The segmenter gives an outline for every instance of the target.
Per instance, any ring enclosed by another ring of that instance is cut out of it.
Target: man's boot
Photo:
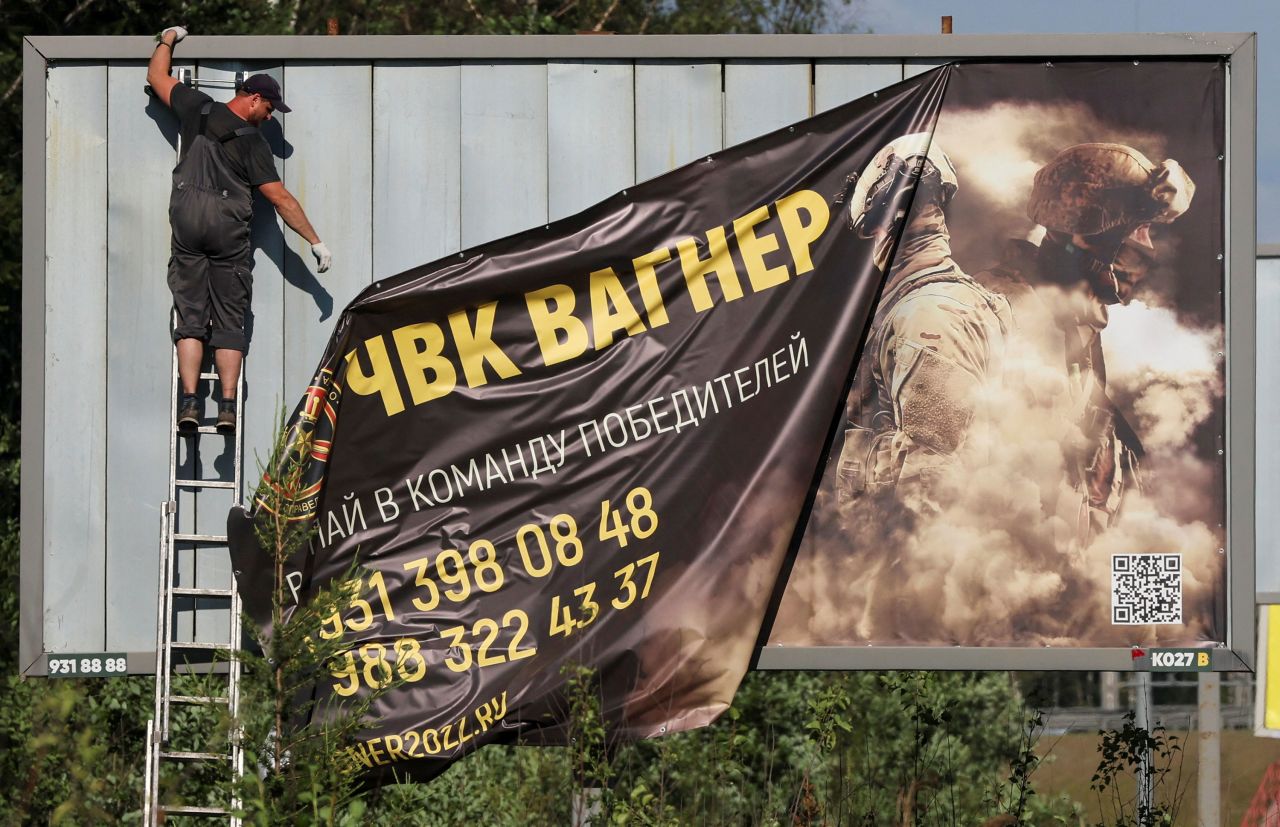
[[[177,425],[180,431],[187,432],[194,432],[199,426],[202,412],[199,400],[195,394],[182,394],[179,402],[177,414]]]
[[[216,421],[216,428],[221,433],[234,433],[236,426],[236,399],[224,399],[220,401],[218,413]]]

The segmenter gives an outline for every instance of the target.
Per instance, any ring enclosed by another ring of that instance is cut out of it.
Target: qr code
[[[1113,554],[1111,566],[1111,592],[1112,624],[1119,625],[1160,624],[1182,624],[1182,565],[1181,554],[1164,554]]]

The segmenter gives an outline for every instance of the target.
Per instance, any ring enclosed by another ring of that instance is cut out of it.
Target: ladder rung
[[[232,647],[230,643],[223,643],[196,641],[170,641],[168,645],[174,648],[217,651],[230,651]]]
[[[232,590],[228,589],[206,588],[180,587],[172,587],[171,592],[176,596],[203,597],[212,597],[229,598],[233,596]]]
[[[179,487],[199,488],[222,489],[234,489],[235,483],[231,481],[213,480],[181,479],[175,479],[174,482]]]
[[[223,431],[212,425],[205,425],[194,428],[176,428],[176,433],[181,436],[185,436],[189,437],[198,434],[217,434],[227,436],[235,436],[235,430]]]
[[[219,378],[217,372],[203,372],[198,375],[201,380],[213,380]]]
[[[185,533],[174,533],[172,538],[176,541],[214,543],[226,543],[227,539],[226,535],[197,534]]]
[[[166,807],[162,803],[159,808],[167,815],[228,815],[232,814],[227,808],[221,807],[180,807],[176,804],[171,807]]]
[[[210,760],[230,760],[230,756],[226,754],[218,753],[186,751],[160,751],[160,757],[167,759],[199,761]]]
[[[168,697],[171,703],[176,703],[196,705],[212,705],[225,704],[229,703],[228,697],[214,696],[199,696],[173,695]]]

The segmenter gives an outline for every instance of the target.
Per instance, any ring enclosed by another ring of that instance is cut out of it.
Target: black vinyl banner
[[[319,696],[343,698],[384,686],[353,756],[376,780],[393,770],[423,779],[487,741],[564,742],[567,674],[582,666],[595,676],[611,736],[639,738],[705,725],[727,707],[758,646],[1109,648],[1226,645],[1224,210],[1224,64],[1220,60],[977,63],[947,66],[626,190],[580,214],[374,283],[347,307],[285,436],[304,478],[290,487],[268,477],[252,514],[231,512],[232,557],[247,610],[270,634],[272,559],[255,538],[254,521],[275,512],[314,534],[282,571],[295,602],[340,578],[357,577],[323,634],[345,646]]]
[[[368,730],[351,755],[377,777],[394,770],[425,778],[476,746],[501,739],[556,743],[565,739],[564,668],[581,665],[596,674],[606,722],[615,736],[646,737],[706,725],[727,707],[752,657],[779,577],[840,423],[851,375],[897,239],[894,218],[908,213],[920,177],[938,172],[925,159],[952,67],[945,67],[638,185],[576,216],[428,264],[369,286],[343,312],[306,395],[287,424],[292,451],[304,459],[304,482],[287,493],[289,518],[315,527],[308,549],[286,562],[284,576],[298,601],[357,566],[360,579],[334,628],[347,647],[321,692],[345,697],[396,680],[373,704]],[[273,563],[253,532],[254,516],[237,509],[229,516],[233,561],[246,610],[269,633]],[[267,516],[261,489],[255,515]],[[870,164],[883,174],[858,178]]]

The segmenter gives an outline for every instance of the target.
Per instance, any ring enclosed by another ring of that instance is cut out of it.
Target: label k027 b
[[[1210,649],[1155,649],[1150,651],[1150,668],[1154,671],[1205,671],[1209,670],[1211,663]]]

